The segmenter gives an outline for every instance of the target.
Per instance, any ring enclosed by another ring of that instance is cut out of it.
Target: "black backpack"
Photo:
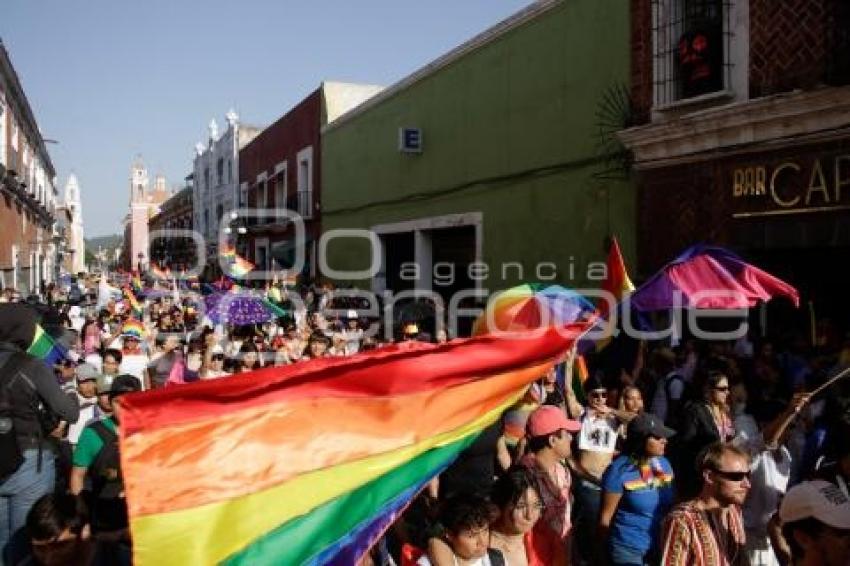
[[[103,421],[97,421],[89,426],[97,433],[103,443],[102,447],[89,470],[92,476],[92,527],[95,532],[105,532],[121,530],[128,526],[128,519],[126,501],[122,494],[124,488],[120,465],[118,435],[105,425]]]
[[[27,355],[21,352],[14,352],[0,370],[0,481],[3,481],[13,474],[21,465],[23,461],[23,455],[18,442],[14,418],[14,410],[12,393],[12,382],[27,359]]]
[[[96,421],[90,425],[104,444],[91,466],[93,485],[93,494],[98,498],[109,499],[118,498],[123,490],[123,482],[121,472],[118,437],[116,433],[105,425],[103,421]]]

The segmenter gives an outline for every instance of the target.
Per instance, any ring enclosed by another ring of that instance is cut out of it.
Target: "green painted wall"
[[[479,211],[483,213],[483,259],[497,276],[501,263],[519,262],[526,266],[525,281],[534,280],[534,264],[551,261],[558,265],[558,282],[572,286],[584,285],[587,262],[605,260],[603,245],[607,233],[617,234],[629,265],[635,256],[635,197],[631,182],[602,178],[607,165],[599,159],[598,112],[606,90],[629,83],[629,3],[622,0],[565,0],[544,13],[325,133],[322,143],[322,229],[359,228],[426,217]],[[329,246],[328,263],[336,269],[361,269],[368,264],[366,242],[352,239]],[[421,155],[405,155],[396,150],[399,126],[419,127],[423,130],[424,150]],[[513,271],[507,281],[489,279],[486,286],[495,289],[518,283]]]

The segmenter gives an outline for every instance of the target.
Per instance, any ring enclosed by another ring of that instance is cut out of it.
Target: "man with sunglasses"
[[[749,563],[745,546],[746,541],[741,508],[750,488],[750,461],[747,453],[733,445],[718,442],[708,446],[697,459],[699,475],[702,479],[702,488],[697,498],[677,505],[666,518],[662,531],[662,566],[743,566]]]

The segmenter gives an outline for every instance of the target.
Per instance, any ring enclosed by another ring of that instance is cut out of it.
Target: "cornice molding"
[[[622,142],[634,154],[635,169],[648,169],[700,160],[721,153],[751,152],[755,146],[771,146],[808,141],[825,141],[847,137],[850,126],[850,86],[844,87],[825,87],[810,91],[799,91],[719,106],[683,115],[671,120],[657,122],[620,131],[617,135]]]

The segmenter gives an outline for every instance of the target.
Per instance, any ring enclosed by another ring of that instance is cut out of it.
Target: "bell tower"
[[[141,156],[137,156],[133,163],[131,168],[130,187],[130,203],[140,203],[145,202],[147,194],[149,181],[148,177],[148,173],[141,159]]]

